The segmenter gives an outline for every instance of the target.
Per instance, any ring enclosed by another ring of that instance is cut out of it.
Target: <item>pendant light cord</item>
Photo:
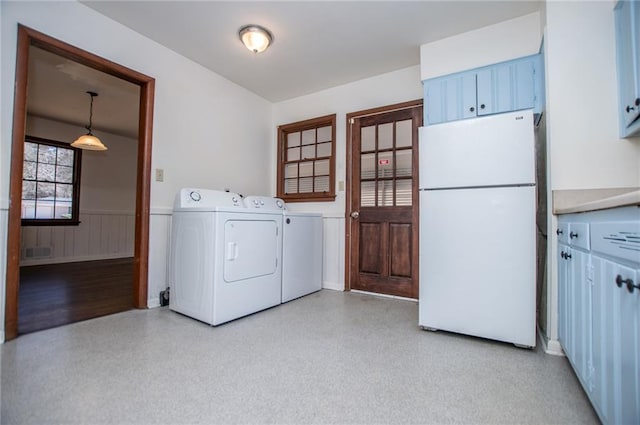
[[[88,126],[84,127],[89,131],[89,135],[93,135],[92,132],[92,125],[93,105],[93,100],[96,95],[97,97],[97,93],[89,91],[85,92],[90,95],[90,107],[89,122]]]

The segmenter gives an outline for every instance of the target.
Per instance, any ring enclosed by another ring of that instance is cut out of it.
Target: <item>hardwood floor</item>
[[[18,309],[18,333],[23,334],[133,309],[133,258],[119,259],[21,267]]]

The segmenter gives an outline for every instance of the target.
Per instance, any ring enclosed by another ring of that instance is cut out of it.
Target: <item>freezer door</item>
[[[528,346],[535,346],[535,273],[535,187],[500,188],[420,191],[420,269],[419,324],[424,327],[483,337]]]
[[[419,157],[420,164],[419,177],[420,189],[431,188],[472,187],[523,184],[535,184],[535,158],[533,116],[532,111],[527,110],[447,123],[420,128]]]

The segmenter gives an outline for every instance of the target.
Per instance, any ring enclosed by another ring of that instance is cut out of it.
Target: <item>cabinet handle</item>
[[[558,236],[562,234],[563,234],[563,230],[562,230],[558,228],[556,231],[556,233]]]
[[[639,289],[640,291],[640,284],[634,284],[633,280],[629,278],[627,279],[623,279],[621,275],[617,275],[616,278],[615,282],[618,287],[621,288],[623,284],[626,285],[627,289],[629,293],[633,293],[634,289]]]
[[[480,109],[485,109],[485,104],[481,104],[480,107]]]
[[[470,112],[474,112],[475,111],[475,107],[470,107],[469,110]]]
[[[635,106],[640,106],[640,98],[636,98],[635,101]]]
[[[569,259],[572,258],[570,254],[567,252],[562,251],[561,253],[561,257],[565,259]]]
[[[578,233],[570,232],[570,235],[569,235],[571,239],[576,238],[578,238]]]
[[[629,113],[634,110],[635,110],[635,107],[631,106],[626,106],[626,112]]]

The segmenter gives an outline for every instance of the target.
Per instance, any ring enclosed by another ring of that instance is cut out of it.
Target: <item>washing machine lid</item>
[[[182,188],[176,195],[174,203],[174,211],[246,211],[242,198],[238,193],[207,189],[189,188]]]
[[[282,213],[286,208],[285,202],[281,199],[267,196],[260,196],[252,195],[244,198],[243,201],[246,208],[256,211],[256,210]]]

